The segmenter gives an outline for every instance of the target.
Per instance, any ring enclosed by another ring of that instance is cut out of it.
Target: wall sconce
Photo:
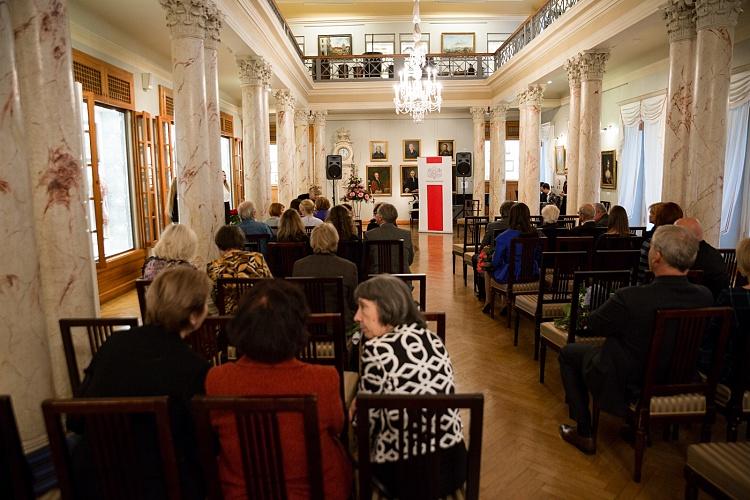
[[[141,74],[142,78],[142,87],[145,92],[149,91],[153,89],[152,77],[152,73],[143,73]]]

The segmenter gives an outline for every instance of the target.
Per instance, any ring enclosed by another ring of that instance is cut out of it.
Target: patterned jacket
[[[273,278],[271,272],[262,254],[255,252],[249,252],[242,250],[233,249],[228,251],[221,257],[208,264],[207,271],[209,278],[216,283],[218,278]],[[236,300],[232,294],[227,294],[225,305],[227,313],[230,314],[235,313],[237,306]],[[216,287],[215,285],[212,294],[212,298],[216,303]]]

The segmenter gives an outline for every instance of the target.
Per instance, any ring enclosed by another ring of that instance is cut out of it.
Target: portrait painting
[[[369,141],[369,149],[370,161],[375,162],[384,162],[388,160],[388,142],[386,141],[374,140],[376,141]]]
[[[475,33],[442,33],[441,38],[441,52],[445,54],[458,54],[475,53]]]
[[[437,140],[437,152],[438,156],[448,156],[455,159],[454,148],[454,140]]]
[[[564,175],[566,172],[566,151],[564,146],[555,146],[555,168],[556,174],[560,175]]]
[[[318,35],[318,56],[344,56],[352,54],[352,35]]]
[[[390,196],[392,193],[392,182],[391,165],[367,165],[366,169],[367,183],[367,187],[370,193],[375,196]]]
[[[406,161],[416,161],[420,155],[420,140],[416,139],[408,139],[403,141],[403,159]]]
[[[418,193],[419,189],[418,182],[418,170],[416,165],[401,165],[401,196],[409,196]]]
[[[617,173],[616,150],[601,151],[601,189],[616,189],[617,181]]]

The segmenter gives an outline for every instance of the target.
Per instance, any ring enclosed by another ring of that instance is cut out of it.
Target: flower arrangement
[[[344,190],[345,195],[342,197],[341,201],[348,202],[368,202],[373,201],[373,196],[366,189],[361,178],[357,177],[356,173],[356,168],[353,166],[351,174],[347,180]]]
[[[230,209],[229,212],[229,224],[232,225],[239,225],[241,222],[237,209]]]

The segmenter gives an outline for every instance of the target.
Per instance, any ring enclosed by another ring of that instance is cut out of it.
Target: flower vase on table
[[[373,201],[373,195],[366,190],[361,178],[357,177],[355,167],[352,168],[352,173],[347,180],[344,190],[345,194],[342,198],[341,201],[348,203],[352,206],[353,219],[361,219],[361,214],[362,204]]]

